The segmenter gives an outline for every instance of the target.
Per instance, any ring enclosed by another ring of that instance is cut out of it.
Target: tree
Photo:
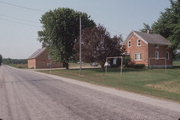
[[[166,38],[171,41],[172,45],[172,46],[174,50],[180,48],[180,38],[179,40],[180,36],[180,0],[170,0],[171,5],[170,8],[165,9],[165,12],[162,12],[160,17],[152,26],[153,32],[160,34]]]
[[[121,36],[115,36],[111,38],[109,32],[107,32],[106,28],[100,25],[96,26],[98,27],[84,29],[82,33],[82,60],[85,62],[98,62],[101,66],[101,67],[104,71],[104,65],[106,61],[106,57],[119,56],[123,53],[123,50],[121,44],[122,40]],[[79,43],[76,43],[75,48],[77,50],[79,50]],[[77,56],[79,56],[78,53],[80,52],[77,52]]]
[[[0,66],[2,63],[2,55],[0,53]]]
[[[43,47],[47,47],[53,59],[63,62],[66,68],[68,69],[68,63],[70,58],[74,53],[73,49],[75,42],[75,38],[76,40],[79,35],[79,18],[81,15],[82,23],[82,29],[89,27],[94,27],[95,25],[94,21],[90,19],[90,15],[89,17],[86,13],[79,12],[72,9],[66,8],[59,8],[52,11],[46,12],[42,17],[40,21],[43,25],[42,27],[43,27],[42,31],[38,31],[39,41],[42,42]]]
[[[27,59],[15,59],[7,58],[3,58],[3,63],[6,64],[27,64]]]
[[[147,34],[147,32],[152,33],[152,29],[150,25],[145,23],[143,23],[143,29],[139,30],[142,32],[146,32]]]

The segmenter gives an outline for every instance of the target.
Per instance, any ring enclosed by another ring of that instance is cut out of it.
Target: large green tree
[[[77,39],[79,35],[79,19],[81,15],[82,23],[82,29],[89,27],[93,27],[96,26],[93,20],[90,19],[90,16],[85,13],[84,13],[67,8],[59,8],[52,11],[46,12],[41,18],[40,22],[41,22],[43,26],[42,30],[38,32],[39,40],[43,45],[43,47],[47,47],[51,55],[55,60],[63,62],[66,68],[68,69],[68,64],[69,60],[74,53],[73,48],[75,43],[75,39]]]
[[[0,66],[2,63],[2,55],[0,53]]]
[[[171,5],[170,8],[165,9],[165,12],[162,12],[161,15],[157,21],[152,25],[152,29],[154,33],[156,33],[160,34],[166,38],[170,40],[173,46],[173,49],[177,49],[180,48],[180,0],[170,0]]]

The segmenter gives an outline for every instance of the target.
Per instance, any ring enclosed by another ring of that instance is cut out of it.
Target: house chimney
[[[148,35],[150,32],[150,30],[148,28],[147,31]]]

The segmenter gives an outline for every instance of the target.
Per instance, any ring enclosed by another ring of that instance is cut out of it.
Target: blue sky
[[[166,7],[167,9],[170,5],[169,0],[27,0],[0,0],[0,53],[3,57],[18,58],[26,58],[30,56],[34,51],[41,47],[41,43],[36,39],[38,38],[37,31],[41,30],[41,25],[39,20],[44,12],[55,9],[55,8],[64,7],[72,8],[76,10],[88,13],[94,21],[98,24],[103,24],[112,35],[117,35],[122,34],[124,40],[130,32],[134,30],[138,30],[142,28],[144,23],[151,24],[158,19],[161,11],[162,13]],[[2,2],[7,2],[13,4],[41,10],[43,11],[36,11],[20,8],[10,5],[5,4]]]

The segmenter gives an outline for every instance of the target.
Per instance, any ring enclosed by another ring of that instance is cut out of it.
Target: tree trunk
[[[63,67],[66,67],[64,68],[69,69],[69,63],[67,62],[63,62]]]
[[[67,61],[66,65],[66,69],[69,69],[69,63]]]
[[[105,71],[104,63],[100,63],[100,64],[102,71]]]

